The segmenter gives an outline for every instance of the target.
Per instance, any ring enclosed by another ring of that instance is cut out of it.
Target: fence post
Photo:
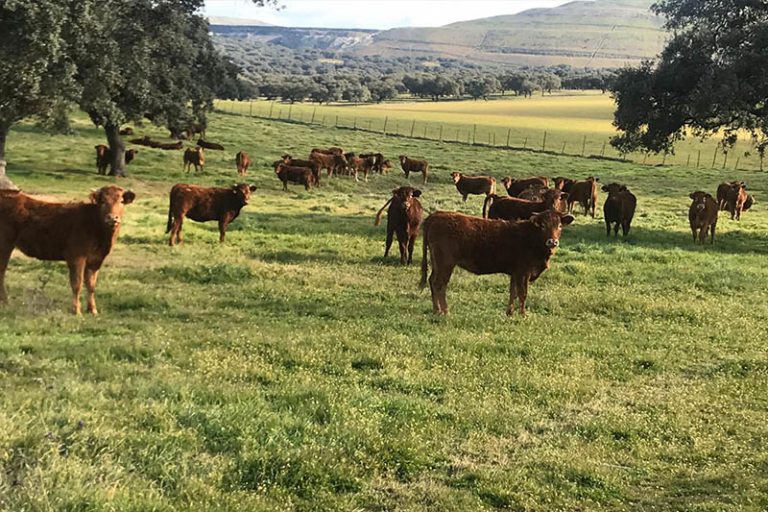
[[[356,115],[353,119],[353,130],[357,130],[356,117]]]
[[[734,170],[738,170],[739,163],[740,161],[740,157],[737,157],[737,159],[736,163],[734,167]]]
[[[274,102],[272,102],[270,106],[270,108],[268,117],[271,119],[272,117],[274,106]]]
[[[410,137],[413,138],[413,136],[416,120],[413,120],[410,132]]]
[[[601,151],[601,157],[604,157],[605,154],[606,142],[604,141]]]
[[[386,132],[388,120],[388,115],[385,119],[383,129],[382,135],[386,135]]]
[[[292,108],[293,104],[292,103],[289,106],[288,115],[288,119],[290,122],[291,118]]]
[[[727,151],[724,151],[724,156],[723,169],[725,169],[727,163],[728,153]]]
[[[476,141],[476,129],[477,125],[475,124],[473,125],[472,138],[472,144],[474,145]]]
[[[493,144],[492,144],[495,148],[496,144],[496,141],[495,132],[493,132]]]
[[[662,162],[662,166],[664,166],[666,163],[667,153],[665,150]]]
[[[582,149],[581,156],[584,157],[585,155],[586,140],[586,136],[584,136],[582,145]]]
[[[338,124],[339,116],[337,115],[336,114],[335,123],[334,127],[337,128],[338,128]]]
[[[690,165],[691,155],[689,154],[687,159],[687,163],[686,166],[689,167],[690,167]]]
[[[442,142],[443,136],[443,125],[442,122],[440,126],[439,137],[439,142]]]
[[[564,142],[563,145],[561,152],[561,154],[564,154],[565,153],[566,143],[568,142]]]
[[[427,138],[427,134],[428,124],[425,123],[423,136],[425,140]]]
[[[527,145],[528,137],[526,136],[524,140],[524,142],[523,149],[527,149]]]
[[[311,121],[310,119],[310,124],[314,124],[315,117],[317,109],[317,107],[314,107],[312,114]]]
[[[458,127],[456,130],[456,142],[459,142],[460,136],[460,130]]]
[[[645,165],[647,160],[648,154],[648,152],[646,151],[644,152],[643,165]]]
[[[699,148],[697,157],[696,168],[698,169],[700,165],[701,154],[701,150]]]
[[[253,117],[253,101],[251,100],[249,100],[249,111],[250,109],[249,116],[252,117]]]
[[[545,129],[543,140],[542,151],[545,151],[546,149],[547,132]]]
[[[719,146],[716,146],[714,153],[713,159],[712,168],[715,168],[716,159],[717,155],[717,151]]]

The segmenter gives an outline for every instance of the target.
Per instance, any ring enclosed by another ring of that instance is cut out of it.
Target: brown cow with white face
[[[109,185],[93,192],[88,203],[52,203],[38,200],[21,192],[0,192],[0,303],[7,302],[4,279],[11,253],[15,247],[27,256],[48,261],[66,261],[69,268],[70,283],[72,290],[72,310],[77,316],[81,314],[80,295],[84,281],[88,292],[87,309],[94,315],[98,313],[95,298],[95,290],[99,271],[117,239],[124,212],[124,205],[134,202],[135,194],[120,187]]]
[[[420,287],[426,287],[428,268],[428,254],[432,265],[432,272],[429,278],[434,314],[447,314],[446,290],[453,271],[456,266],[478,275],[501,273],[510,275],[510,292],[507,314],[513,315],[515,299],[519,304],[520,315],[524,315],[529,282],[535,281],[549,266],[549,261],[559,245],[562,226],[570,224],[574,220],[573,216],[549,210],[533,216],[530,220],[514,222],[501,220],[489,220],[453,212],[437,212],[429,216],[424,223],[423,234],[424,244]]]
[[[702,245],[705,241],[708,233],[711,234],[711,243],[714,243],[719,208],[717,203],[713,197],[708,193],[701,191],[696,191],[688,195],[693,201],[689,208],[689,221],[694,243],[698,240]]]
[[[237,218],[242,208],[248,204],[252,192],[256,190],[255,185],[238,184],[228,188],[208,188],[185,184],[177,184],[171,189],[167,228],[166,233],[170,233],[169,245],[183,242],[181,233],[183,221],[185,217],[198,222],[218,221],[220,236],[220,242],[224,242],[227,225]]]

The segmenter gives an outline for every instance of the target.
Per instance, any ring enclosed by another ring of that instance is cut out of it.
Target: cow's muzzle
[[[545,244],[549,249],[553,249],[558,247],[559,245],[559,240],[550,238],[545,243]]]
[[[121,222],[121,218],[117,216],[109,215],[105,218],[105,224],[110,227],[114,227],[119,226]]]
[[[696,208],[701,211],[705,209],[705,205],[701,203],[697,205],[696,204]]]

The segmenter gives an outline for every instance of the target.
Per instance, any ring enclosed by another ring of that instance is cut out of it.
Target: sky
[[[539,7],[552,7],[566,3],[566,0],[279,0],[282,9],[277,10],[273,7],[257,7],[249,0],[206,0],[205,14],[209,16],[223,16],[258,20],[275,25],[338,28],[359,28],[382,29],[411,26],[439,26],[459,21],[520,12],[527,9]]]

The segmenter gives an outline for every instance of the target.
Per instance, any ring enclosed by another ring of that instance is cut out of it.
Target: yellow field
[[[324,125],[334,125],[424,138],[551,151],[575,155],[621,157],[607,142],[616,132],[612,125],[614,104],[610,94],[602,94],[598,91],[564,92],[543,96],[539,94],[531,98],[508,97],[486,101],[415,101],[357,105],[342,104],[317,106],[309,103],[290,104],[264,101],[244,102],[219,102],[218,106],[225,111],[263,117],[279,118]],[[627,159],[643,163],[731,169],[760,169],[759,157],[747,136],[726,156],[719,147],[717,137],[702,142],[692,137],[678,144],[674,155],[630,154]]]

